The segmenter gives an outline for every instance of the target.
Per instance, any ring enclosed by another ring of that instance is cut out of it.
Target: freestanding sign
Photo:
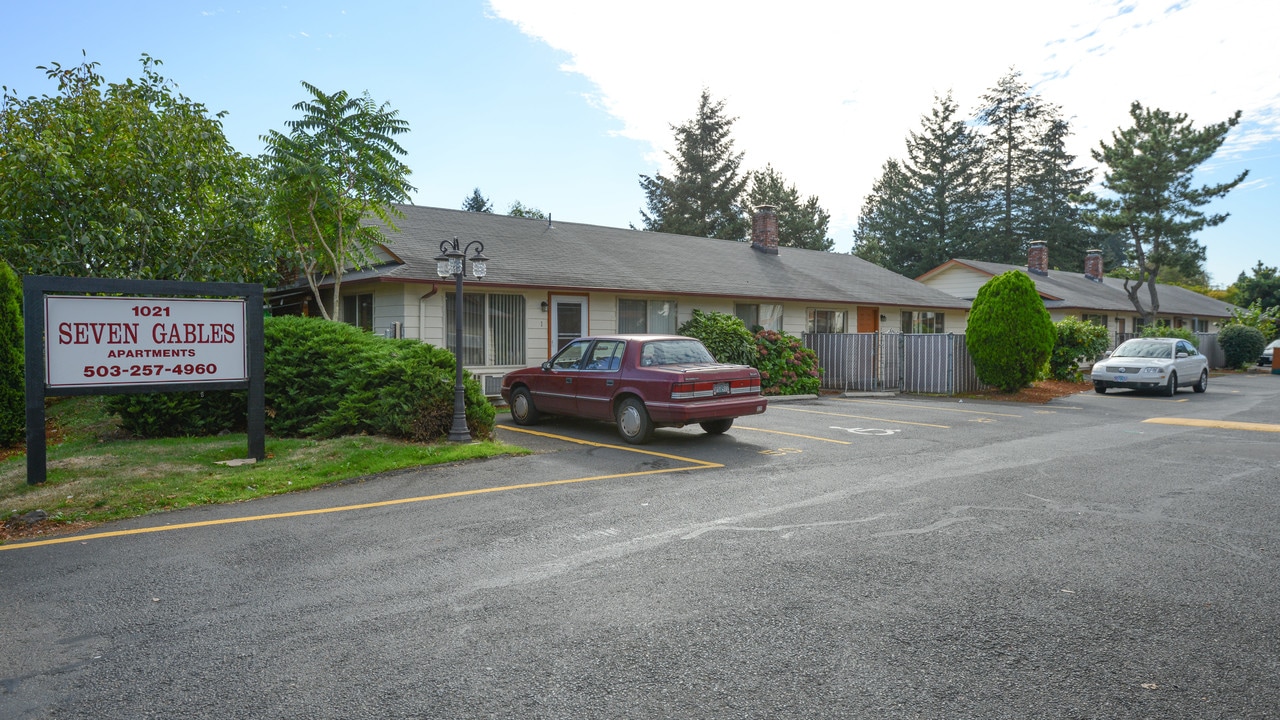
[[[28,483],[35,484],[46,480],[46,462],[44,398],[50,395],[114,394],[143,392],[248,389],[247,431],[250,458],[265,458],[262,285],[256,284],[121,280],[28,276],[23,278],[24,306]]]
[[[198,382],[248,380],[244,300],[198,300],[158,297],[45,296],[45,351],[47,388],[60,388],[90,386],[155,385]]]

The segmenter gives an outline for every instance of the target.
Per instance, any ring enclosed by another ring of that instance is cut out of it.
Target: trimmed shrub
[[[1163,322],[1158,322],[1152,325],[1144,327],[1141,333],[1140,337],[1152,337],[1175,338],[1186,340],[1194,346],[1198,348],[1199,340],[1198,336],[1194,333],[1184,328],[1174,328]]]
[[[25,410],[24,337],[22,314],[22,289],[18,277],[5,261],[0,260],[0,447],[15,445],[25,440]]]
[[[1012,392],[1029,385],[1039,376],[1049,359],[1055,343],[1055,328],[1031,278],[1021,271],[1013,270],[994,277],[981,287],[973,303],[966,331],[967,346],[973,358],[977,375],[981,381],[1007,392]]]
[[[736,316],[717,312],[704,313],[698,309],[694,309],[690,320],[680,326],[678,330],[679,334],[696,338],[701,341],[719,362],[751,365],[756,355],[756,344],[755,339],[742,320]]]
[[[452,420],[455,361],[451,352],[412,340],[377,337],[347,324],[303,317],[268,317],[264,324],[266,430],[274,436],[330,437],[345,434],[368,433],[428,442],[447,434]],[[245,428],[245,391],[198,393],[162,393],[108,397],[108,407],[121,416],[125,429],[142,436],[204,435]],[[467,424],[476,438],[490,438],[496,411],[484,396],[479,381],[468,375],[465,379]]]
[[[770,330],[763,330],[755,334],[756,358],[752,365],[760,371],[762,395],[784,395],[817,394],[820,388],[821,369],[818,365],[816,353],[805,347],[800,339],[788,334]]]
[[[1079,366],[1081,361],[1094,361],[1107,351],[1109,343],[1107,327],[1069,317],[1054,324],[1056,339],[1049,361],[1050,373],[1055,379],[1069,381],[1079,381],[1081,377]]]
[[[1230,324],[1220,330],[1218,334],[1218,342],[1224,353],[1226,366],[1230,368],[1242,369],[1256,362],[1267,344],[1266,338],[1259,329],[1247,325],[1237,324]]]

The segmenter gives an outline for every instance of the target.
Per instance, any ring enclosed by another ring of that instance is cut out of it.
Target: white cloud
[[[960,2],[833,3],[822,0],[793,0],[784,6],[678,0],[603,3],[596,0],[491,0],[492,12],[567,55],[563,70],[584,75],[599,93],[590,100],[622,121],[622,135],[650,143],[654,168],[661,169],[673,142],[670,126],[693,117],[699,92],[706,86],[737,120],[733,136],[750,169],[771,163],[804,194],[817,194],[833,214],[833,225],[850,228],[885,159],[903,155],[903,142],[938,96],[950,90],[965,113],[1013,65],[1046,100],[1061,105],[1074,124],[1073,152],[1089,163],[1089,149],[1127,122],[1131,101],[1186,114],[1198,125],[1221,121],[1242,108],[1245,122],[1223,155],[1244,155],[1280,138],[1280,85],[1275,68],[1274,12],[1266,0],[1075,2],[980,0]],[[847,229],[837,237],[847,248]]]

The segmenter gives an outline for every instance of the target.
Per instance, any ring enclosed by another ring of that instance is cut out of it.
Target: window
[[[342,321],[368,331],[373,331],[373,294],[362,294],[342,297]]]
[[[620,366],[620,361],[626,343],[620,341],[601,340],[596,342],[583,369],[599,371],[617,371]]]
[[[663,334],[675,334],[677,330],[677,306],[676,301],[621,299],[618,302],[618,332],[622,334],[644,333]]]
[[[525,365],[525,297],[516,295],[464,293],[463,308],[463,364],[472,366],[495,365]],[[454,293],[447,293],[445,319],[446,348],[456,353],[455,318],[456,299]],[[487,356],[486,348],[492,348],[492,363]]]
[[[1194,318],[1189,321],[1191,331],[1198,333],[1209,332],[1209,321],[1201,318]]]
[[[902,311],[901,331],[905,334],[922,334],[945,333],[945,313],[939,313],[923,311]]]
[[[806,333],[844,333],[846,326],[846,312],[839,310],[808,308],[806,312]]]
[[[1135,335],[1140,335],[1145,327],[1146,323],[1144,318],[1140,317],[1135,317],[1133,323],[1133,331]]]
[[[765,330],[782,331],[782,304],[735,304],[734,314],[743,321],[749,331],[754,332],[758,330]]]
[[[1090,314],[1081,314],[1081,321],[1088,322],[1104,327],[1104,328],[1108,326],[1108,315]]]

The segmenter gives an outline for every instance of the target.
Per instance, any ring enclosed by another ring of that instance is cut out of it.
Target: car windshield
[[[1167,359],[1173,357],[1173,343],[1144,340],[1129,340],[1119,346],[1112,354],[1111,358],[1125,357]]]
[[[648,342],[643,347],[641,355],[641,366],[654,366],[697,363],[712,363],[716,362],[709,352],[698,340],[665,340]]]

